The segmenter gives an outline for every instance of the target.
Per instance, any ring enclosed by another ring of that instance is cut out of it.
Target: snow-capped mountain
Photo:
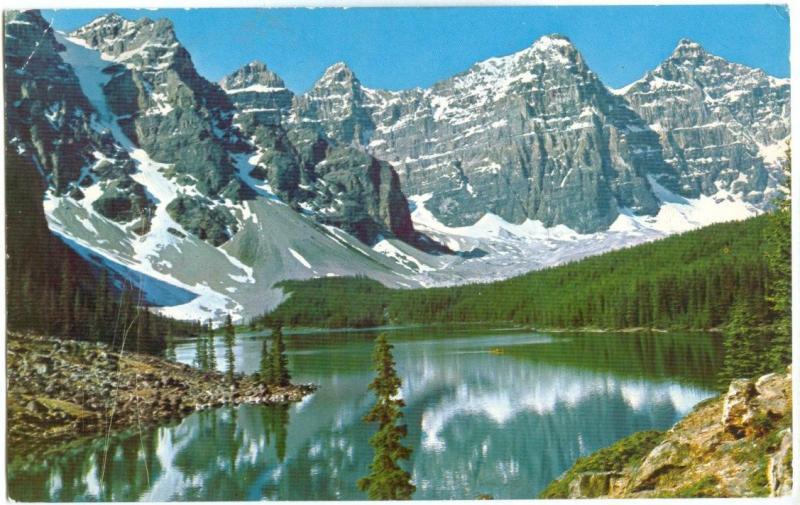
[[[350,70],[338,64],[330,68],[307,96],[298,99],[290,120],[320,124],[326,134],[347,142],[358,141],[377,157],[393,164],[400,174],[404,191],[409,195],[432,193],[428,206],[441,222],[455,226],[471,225],[489,211],[513,223],[529,218],[550,226],[562,224],[584,233],[608,228],[623,207],[644,215],[656,214],[659,204],[648,185],[646,174],[664,176],[671,170],[663,161],[658,138],[621,98],[611,94],[585,63],[581,55],[566,38],[554,35],[541,38],[527,49],[506,57],[489,59],[452,78],[425,89],[393,93],[363,88]]]
[[[203,79],[194,70],[187,52],[176,42],[169,22],[144,20],[134,23],[110,14],[70,34],[55,33],[36,11],[6,13],[8,129],[9,144],[21,154],[30,155],[50,183],[43,205],[50,229],[86,258],[132,280],[166,314],[184,318],[222,317],[227,311],[239,318],[258,314],[281,301],[282,293],[272,287],[279,279],[321,276],[368,275],[392,286],[416,286],[414,272],[342,230],[293,209],[272,191],[270,183],[253,175],[257,171],[260,152],[233,123],[234,106],[219,87]],[[406,217],[409,211],[395,178],[385,194],[400,193]],[[375,191],[380,194],[380,177],[374,177]],[[385,163],[378,168],[392,173]]]
[[[697,43],[683,39],[665,61],[641,79],[618,91],[660,137],[666,162],[679,174],[681,190],[686,196],[711,195],[721,190],[738,195],[746,201],[759,205],[765,203],[779,181],[776,177],[780,163],[784,159],[790,128],[790,87],[788,79],[775,79],[760,70],[729,62],[707,52]]]
[[[363,274],[395,287],[442,285],[497,279],[724,220],[758,214],[779,181],[778,142],[788,135],[788,83],[705,54],[671,63],[675,56],[622,92],[607,90],[566,37],[547,35],[519,53],[478,63],[463,73],[423,90],[385,91],[366,88],[343,62],[331,66],[309,92],[298,97],[262,62],[249,63],[215,85],[199,75],[168,20],[128,20],[113,14],[99,18],[72,33],[55,33],[37,11],[5,13],[6,145],[32,160],[49,184],[42,206],[51,230],[88,260],[134,282],[163,313],[182,318],[250,317],[277,305],[284,294],[273,286],[279,280]],[[705,112],[693,113],[699,95]],[[725,128],[703,126],[725,121]]]
[[[540,38],[531,47],[509,56],[488,59],[455,76],[426,89],[391,92],[366,88],[341,63],[329,68],[310,93],[298,99],[288,121],[318,124],[327,135],[348,142],[359,142],[375,156],[393,163],[407,195],[433,194],[426,205],[439,220],[451,226],[470,225],[489,212],[513,223],[532,218],[549,226],[562,224],[581,232],[605,231],[620,214],[655,215],[661,205],[647,177],[654,177],[664,186],[685,197],[711,196],[722,190],[760,206],[780,175],[779,166],[789,129],[789,82],[706,53],[696,44],[682,39],[674,53],[655,70],[622,91],[606,89],[567,38],[555,34]]]

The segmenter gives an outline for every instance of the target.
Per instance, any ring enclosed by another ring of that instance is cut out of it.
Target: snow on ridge
[[[288,88],[282,87],[278,87],[268,86],[261,84],[254,84],[249,86],[241,88],[237,88],[225,89],[226,94],[234,94],[248,92],[270,93],[283,91]]]
[[[631,209],[619,208],[619,215],[607,230],[586,234],[581,234],[563,225],[547,227],[541,222],[528,219],[520,224],[510,223],[496,215],[488,213],[470,226],[450,227],[440,222],[425,206],[433,194],[412,195],[407,198],[413,207],[411,215],[415,228],[460,254],[434,271],[418,273],[414,279],[427,286],[446,286],[474,282],[490,282],[582,259],[586,257],[636,245],[720,222],[745,219],[761,213],[757,208],[743,201],[741,197],[722,190],[714,195],[691,199],[671,193],[651,177],[650,182],[656,195],[663,203],[657,216],[636,215]],[[486,254],[466,254],[481,251]]]
[[[407,198],[416,205],[412,215],[412,220],[416,226],[444,234],[479,239],[489,239],[506,238],[513,236],[524,239],[548,239],[555,238],[565,240],[575,240],[581,235],[563,224],[548,228],[540,221],[528,219],[520,224],[511,223],[492,213],[487,213],[472,225],[460,227],[450,227],[442,223],[425,207],[425,203],[433,196],[430,192],[426,194],[411,196]]]
[[[299,253],[294,249],[290,247],[289,246],[288,250],[295,259],[308,269],[312,269],[312,267],[310,263]]]
[[[83,91],[96,111],[92,116],[93,127],[99,131],[109,131],[119,145],[124,148],[135,162],[138,170],[130,177],[144,186],[157,206],[151,217],[150,231],[141,237],[133,234],[129,229],[96,213],[89,203],[79,204],[92,217],[120,228],[125,232],[133,252],[129,259],[82,240],[52,221],[54,213],[67,197],[47,199],[44,204],[49,226],[51,230],[111,261],[127,267],[141,274],[195,294],[196,298],[186,304],[160,307],[154,311],[173,317],[184,319],[195,319],[199,313],[212,313],[218,309],[238,315],[243,309],[239,303],[201,282],[191,285],[161,271],[158,266],[162,263],[161,253],[171,246],[179,251],[183,243],[205,246],[204,242],[176,236],[170,229],[191,237],[187,231],[169,216],[166,207],[184,189],[168,178],[161,171],[170,165],[153,161],[145,151],[135,146],[123,133],[106,102],[102,87],[111,77],[102,71],[108,66],[107,58],[97,50],[90,48],[81,40],[57,33],[55,38],[67,48],[61,57],[73,67]],[[220,248],[207,246],[209,250],[217,253],[248,283],[255,282],[252,269]],[[93,198],[99,197],[100,183],[96,183],[86,190]]]
[[[373,246],[373,250],[386,256],[392,259],[399,264],[410,270],[418,272],[429,272],[435,270],[433,268],[411,255],[404,252],[385,238],[381,238],[381,240]]]
[[[640,83],[644,82],[644,78],[635,81],[631,83],[619,88],[615,88],[607,87],[608,91],[615,95],[625,95],[631,88]]]
[[[788,148],[788,138],[770,145],[763,145],[759,144],[759,154],[762,158],[765,164],[770,165],[776,165],[780,162],[786,160],[786,156]]]

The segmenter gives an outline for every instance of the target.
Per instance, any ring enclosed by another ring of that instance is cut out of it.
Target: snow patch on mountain
[[[88,198],[77,204],[87,216],[75,218],[91,223],[104,222],[120,229],[125,235],[117,239],[129,247],[125,250],[112,253],[99,242],[101,236],[84,224],[91,236],[77,236],[74,227],[66,228],[57,216],[59,208],[70,209],[71,197],[49,195],[44,204],[45,212],[51,230],[69,241],[92,250],[107,263],[116,263],[125,266],[126,271],[134,272],[129,280],[144,290],[150,302],[162,306],[156,310],[163,314],[183,319],[193,319],[202,314],[211,315],[221,311],[230,312],[236,316],[241,316],[242,307],[239,303],[211,288],[206,281],[188,282],[175,278],[165,267],[164,254],[170,249],[172,254],[183,254],[183,247],[190,249],[204,246],[169,216],[166,207],[186,187],[180,187],[161,172],[170,166],[153,161],[145,151],[134,146],[121,130],[114,115],[108,108],[102,89],[110,77],[102,71],[109,64],[101,54],[76,41],[81,41],[59,33],[55,36],[66,48],[62,58],[73,67],[83,91],[96,111],[93,115],[93,125],[97,130],[110,132],[117,144],[127,151],[136,164],[138,170],[131,177],[145,187],[157,206],[151,218],[150,231],[139,238],[129,227],[123,227],[94,211],[91,204],[102,192],[98,181],[85,191]],[[173,301],[160,299],[157,293],[147,293],[148,284],[144,278],[152,278],[197,295],[190,302],[179,305],[168,306]],[[254,283],[253,270],[222,250],[208,247],[218,256],[217,266],[241,277],[244,282]]]
[[[415,280],[427,285],[449,285],[498,280],[540,269],[554,266],[613,250],[639,244],[721,222],[746,219],[760,213],[758,208],[723,190],[711,196],[702,195],[696,199],[688,199],[670,192],[651,177],[649,181],[655,193],[662,203],[656,216],[640,216],[627,209],[620,209],[620,214],[608,230],[586,234],[579,233],[563,225],[547,227],[541,222],[528,219],[520,224],[510,223],[492,213],[487,213],[473,225],[461,227],[449,227],[439,221],[425,206],[432,194],[409,196],[415,228],[461,254],[435,270],[426,270],[415,276]]]

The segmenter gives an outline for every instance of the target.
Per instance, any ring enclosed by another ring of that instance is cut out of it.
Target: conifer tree
[[[208,371],[208,361],[206,339],[202,332],[199,332],[196,337],[195,358],[194,362],[196,367],[204,371]]]
[[[261,382],[265,385],[269,386],[274,384],[275,378],[273,368],[273,361],[272,356],[268,348],[267,339],[265,336],[262,340],[262,344],[259,371],[259,375]]]
[[[388,343],[385,335],[381,334],[376,340],[373,358],[377,375],[368,388],[376,395],[376,403],[364,418],[365,422],[378,422],[378,431],[369,439],[374,451],[374,457],[370,467],[370,474],[358,481],[358,487],[374,500],[393,500],[410,499],[416,488],[411,482],[411,475],[399,466],[398,461],[403,459],[408,460],[412,450],[402,445],[402,439],[408,434],[406,425],[397,424],[403,414],[400,409],[405,405],[403,400],[398,397],[401,381],[395,369],[395,364],[391,350],[393,346]]]
[[[765,234],[769,245],[766,255],[772,281],[769,291],[768,300],[774,315],[773,331],[774,335],[769,358],[770,366],[776,370],[785,368],[791,361],[791,208],[791,202],[789,190],[770,217],[770,222]],[[787,156],[789,160],[786,180],[783,185],[790,189],[791,157],[790,151]]]
[[[724,351],[724,359],[722,367],[719,373],[719,384],[722,389],[726,388],[730,381],[736,378],[748,378],[756,376],[766,371],[765,349],[763,334],[758,328],[758,322],[753,315],[753,308],[743,303],[738,303],[733,309],[731,318],[724,329],[723,343]]]
[[[207,326],[207,350],[208,368],[212,371],[217,370],[217,364],[215,348],[215,337],[212,322],[209,318]]]
[[[61,332],[61,336],[68,339],[72,338],[75,332],[74,323],[74,308],[76,284],[69,261],[65,259],[62,265],[62,272],[59,301]]]
[[[137,353],[141,352],[142,348],[145,344],[146,336],[146,328],[144,322],[144,314],[146,311],[146,309],[142,307],[137,307],[136,326],[136,333],[135,348]]]
[[[272,365],[272,379],[271,384],[279,386],[289,386],[291,378],[288,368],[288,360],[285,353],[285,346],[283,339],[282,330],[280,326],[276,326],[272,332],[272,349],[271,353]]]
[[[234,381],[235,361],[233,348],[235,343],[235,331],[230,314],[227,313],[224,326],[224,338],[226,349],[226,371],[228,382],[232,385]]]
[[[165,338],[166,342],[165,349],[164,353],[165,359],[172,361],[177,361],[176,353],[175,344],[174,338],[171,331],[168,331]]]
[[[98,281],[98,285],[95,296],[95,301],[92,314],[90,337],[92,341],[98,341],[102,339],[106,331],[109,308],[109,281],[107,271],[103,268]]]

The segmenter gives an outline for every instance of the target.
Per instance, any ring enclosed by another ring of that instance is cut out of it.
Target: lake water
[[[667,428],[713,393],[714,374],[722,358],[718,338],[709,335],[563,334],[492,330],[463,332],[424,329],[389,332],[402,385],[412,458],[406,465],[417,487],[416,499],[472,499],[482,493],[505,499],[533,498],[577,459],[638,430]],[[364,499],[355,482],[367,473],[373,452],[367,442],[374,429],[361,419],[374,400],[366,388],[373,376],[371,359],[373,332],[295,335],[287,337],[289,364],[295,381],[319,384],[319,390],[301,402],[285,407],[242,406],[195,413],[172,425],[119,434],[107,442],[101,438],[42,460],[11,460],[8,470],[9,497],[25,501],[79,501],[259,500],[263,499],[302,500]],[[256,333],[237,336],[236,367],[251,373],[258,368],[261,339]],[[186,343],[176,347],[177,360],[190,364],[195,345]],[[218,361],[225,355],[218,343]]]

